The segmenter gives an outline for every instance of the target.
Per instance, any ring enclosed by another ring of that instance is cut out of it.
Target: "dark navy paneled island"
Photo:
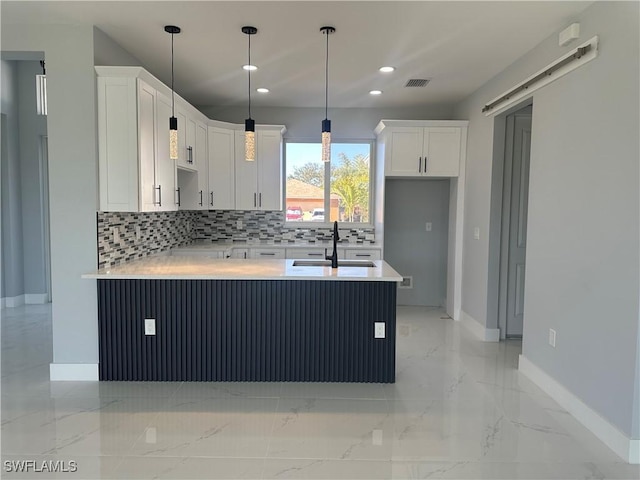
[[[393,383],[395,378],[396,287],[402,277],[383,261],[375,261],[373,267],[362,266],[355,262],[333,269],[329,266],[296,266],[293,260],[214,259],[199,257],[156,256],[135,261],[83,276],[97,280],[99,331],[99,380],[138,381],[263,381],[324,382],[366,382]],[[375,323],[384,323],[384,338],[375,338]]]

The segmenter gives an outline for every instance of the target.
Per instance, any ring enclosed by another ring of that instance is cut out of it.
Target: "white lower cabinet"
[[[347,249],[346,252],[345,258],[349,260],[381,260],[381,253],[380,249]]]
[[[325,248],[289,248],[286,251],[286,258],[291,259],[317,259],[321,260],[325,259]]]
[[[250,258],[250,250],[246,248],[233,248],[232,252],[231,253],[231,258],[244,259]]]
[[[250,251],[250,257],[256,259],[256,258],[271,259],[285,259],[285,249],[267,248],[252,248]]]

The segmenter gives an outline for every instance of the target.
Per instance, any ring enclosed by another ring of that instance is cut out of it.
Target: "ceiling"
[[[333,25],[337,32],[329,37],[329,107],[414,107],[459,102],[547,37],[568,25],[593,2],[567,1],[506,2],[364,1],[142,1],[22,2],[1,1],[2,23],[94,24],[138,59],[151,72],[166,83],[170,84],[170,35],[164,32],[163,25],[172,24],[182,27],[182,33],[175,37],[175,90],[193,104],[200,106],[239,106],[247,103],[247,72],[240,67],[247,62],[247,36],[240,31],[243,25],[258,27],[258,33],[252,37],[252,62],[260,68],[252,74],[252,87],[268,87],[269,94],[252,93],[252,104],[262,107],[324,107],[326,38],[319,30],[322,25]],[[425,88],[404,88],[405,83],[412,78],[431,79]],[[377,69],[385,64],[397,67],[394,73],[382,74]],[[384,93],[375,97],[367,93],[374,88]]]

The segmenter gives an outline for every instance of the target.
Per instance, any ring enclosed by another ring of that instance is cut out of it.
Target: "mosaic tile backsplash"
[[[169,250],[175,247],[187,245],[194,242],[227,242],[241,244],[292,244],[307,243],[311,245],[332,240],[332,228],[317,226],[296,227],[285,224],[285,214],[281,211],[189,211],[134,213],[122,212],[98,212],[97,217],[98,232],[97,237],[99,268],[114,266],[124,262]],[[340,244],[375,244],[374,228],[344,228],[345,224],[340,225]],[[118,239],[114,235],[114,227],[118,230]]]
[[[97,219],[98,238],[97,239],[99,268],[110,267],[133,259],[140,258],[192,243],[195,222],[193,216],[199,212],[183,211],[176,212],[150,212],[146,213],[112,212],[98,212]],[[114,234],[114,228],[118,230],[117,239]]]
[[[225,211],[217,210],[200,212],[196,223],[194,237],[194,241],[225,241],[237,243],[269,243],[282,244],[305,243],[313,244],[332,240],[332,228],[313,227],[309,226],[299,227],[292,226],[291,222],[285,226],[285,213],[281,211]],[[344,228],[346,224],[342,223],[340,227],[340,243],[363,244],[370,244],[375,243],[374,228]]]

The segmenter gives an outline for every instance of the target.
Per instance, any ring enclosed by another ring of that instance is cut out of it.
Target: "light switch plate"
[[[432,222],[426,222],[425,226],[425,230],[428,232],[432,231]]]
[[[383,322],[375,322],[375,327],[374,338],[385,338],[385,323]]]
[[[474,227],[473,233],[473,237],[475,240],[479,240],[480,238],[480,228],[478,227]]]
[[[556,331],[553,329],[549,329],[549,343],[554,349],[556,346]]]

